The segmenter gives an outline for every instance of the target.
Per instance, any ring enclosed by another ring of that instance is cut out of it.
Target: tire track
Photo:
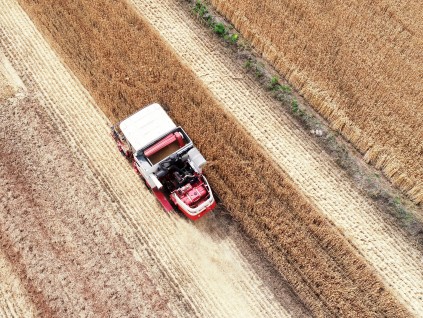
[[[158,2],[151,0],[129,0],[135,7],[160,33],[173,48],[203,81],[218,100],[232,113],[297,185],[320,209],[328,219],[334,223],[372,265],[388,286],[393,289],[400,299],[416,316],[423,315],[423,272],[421,264],[423,257],[417,248],[407,241],[402,231],[382,218],[381,212],[362,195],[345,173],[338,168],[331,158],[324,153],[306,134],[279,109],[279,105],[267,96],[256,83],[249,78],[242,75],[243,71],[219,49],[220,44],[197,25],[177,0],[166,0]]]
[[[17,67],[21,72],[25,82],[31,82],[40,92],[39,99],[68,142],[72,150],[88,168],[92,174],[91,178],[103,183],[118,208],[119,213],[106,213],[118,230],[133,248],[134,256],[139,259],[148,258],[150,263],[162,269],[164,277],[182,293],[182,298],[189,301],[193,307],[197,316],[211,317],[248,316],[270,316],[279,317],[290,316],[290,309],[281,307],[270,291],[262,286],[262,282],[238,251],[233,249],[234,243],[231,236],[221,237],[218,243],[212,237],[200,231],[190,223],[173,213],[169,215],[165,214],[126,163],[118,154],[112,140],[108,134],[108,123],[104,116],[97,110],[90,96],[62,65],[22,11],[15,1],[2,1],[9,9],[8,14],[1,14],[0,18],[3,28],[1,40],[9,57],[15,56]],[[184,316],[184,304],[174,304],[173,310],[180,316]],[[222,252],[227,255],[225,268],[215,262],[222,257]]]

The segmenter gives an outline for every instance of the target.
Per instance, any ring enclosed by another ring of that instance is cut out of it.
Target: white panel
[[[161,136],[177,127],[165,111],[159,104],[153,104],[146,107],[124,120],[120,124],[120,128],[127,140],[136,151],[140,150]]]

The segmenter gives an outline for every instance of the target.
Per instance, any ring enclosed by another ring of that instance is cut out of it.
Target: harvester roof
[[[172,131],[176,126],[172,120],[165,111],[159,104],[153,104],[144,108],[121,122],[119,126],[124,135],[135,151],[142,149],[168,132]]]

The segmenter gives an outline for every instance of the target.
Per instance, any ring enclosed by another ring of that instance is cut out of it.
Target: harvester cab
[[[190,219],[197,220],[215,207],[216,203],[209,184],[202,171],[206,161],[184,130],[176,125],[159,104],[153,104],[146,107],[119,123],[120,134],[116,128],[112,127],[112,136],[116,140],[119,151],[131,161],[136,172],[141,175],[164,208],[168,211],[173,209],[171,202]]]

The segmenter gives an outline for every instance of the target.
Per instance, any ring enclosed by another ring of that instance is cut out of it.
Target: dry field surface
[[[218,44],[198,30],[176,3],[170,1],[138,1],[134,3],[145,16],[141,17],[123,2],[83,1],[77,3],[63,2],[59,7],[50,1],[20,1],[53,43],[110,119],[122,118],[148,102],[157,100],[168,106],[172,116],[187,129],[211,163],[207,171],[211,181],[226,205],[263,250],[314,314],[321,316],[409,316],[402,306],[417,316],[422,313],[421,301],[423,286],[419,251],[407,242],[400,231],[384,221],[374,207],[366,201],[329,158],[288,119],[277,111],[275,106],[251,80],[236,75],[238,71],[229,59],[219,53]],[[177,316],[276,316],[307,315],[285,287],[278,295],[263,278],[262,264],[250,253],[244,240],[227,226],[217,213],[194,225],[174,215],[164,214],[122,158],[117,155],[107,129],[108,121],[95,106],[90,96],[59,61],[14,0],[2,0],[7,13],[0,13],[0,40],[5,52],[37,99],[22,100],[21,109],[35,108],[44,110],[31,115],[53,123],[51,129],[59,130],[69,156],[57,155],[40,161],[40,166],[49,166],[49,178],[36,169],[33,173],[37,191],[53,189],[58,179],[76,180],[72,172],[61,172],[60,165],[76,167],[84,176],[82,193],[71,187],[71,195],[65,191],[66,186],[57,186],[58,198],[62,196],[76,209],[61,207],[61,200],[47,199],[39,203],[53,218],[39,223],[50,236],[44,243],[56,253],[55,240],[70,250],[77,264],[66,255],[56,256],[73,278],[75,269],[87,262],[102,264],[98,279],[87,277],[89,270],[83,271],[73,286],[66,276],[47,281],[42,269],[34,267],[22,283],[30,291],[29,284],[61,284],[76,294],[67,295],[77,308],[86,283],[89,289],[98,290],[101,281],[115,271],[122,282],[122,294],[146,280],[146,286],[139,298],[160,295],[142,309]],[[110,252],[109,245],[122,244],[122,264],[95,259],[100,255],[79,255],[73,250],[97,223],[104,224],[88,249]],[[113,288],[107,285],[102,293],[86,296],[87,311],[104,310],[118,313],[136,311],[138,302],[134,300],[131,306],[120,298],[102,306]],[[8,243],[11,260],[16,249],[24,264],[38,258],[20,241]],[[62,314],[68,309],[52,288],[37,304],[44,302],[54,306],[48,308]],[[247,134],[222,107],[235,116],[289,176],[279,170]],[[78,213],[78,194],[90,209],[86,229],[78,229],[77,224],[85,214]],[[11,238],[25,219],[18,215],[5,232]],[[179,58],[146,23],[144,17],[172,44]],[[71,214],[71,220],[52,212],[51,202]],[[140,269],[131,275],[122,269],[135,263]],[[11,111],[8,116],[14,123],[21,114]],[[55,153],[42,139],[39,148]],[[46,164],[61,158],[60,164],[53,168]],[[200,75],[212,94],[194,76]],[[194,70],[195,74],[179,62],[180,58]],[[37,240],[38,231],[32,231],[31,239]],[[359,252],[352,248],[343,235],[347,237]],[[35,157],[28,153],[26,164]],[[306,194],[312,203],[302,196],[299,189]],[[286,282],[279,280],[276,285],[285,286]],[[29,215],[38,218],[29,207]],[[101,240],[105,240],[104,246],[96,246]],[[372,265],[367,266],[360,254]],[[334,223],[341,231],[334,229],[330,222]],[[250,264],[258,262],[258,270]],[[250,194],[253,183],[256,191]],[[320,215],[322,211],[330,223]],[[61,221],[70,227],[61,227]],[[4,181],[13,185],[16,181]]]
[[[158,100],[169,108],[171,115],[187,129],[211,163],[208,169],[209,178],[233,216],[240,221],[247,233],[253,237],[303,300],[317,316],[377,316],[381,315],[404,316],[409,315],[394,298],[389,287],[383,285],[379,278],[336,229],[306,200],[283,172],[276,168],[245,131],[222,108],[198,80],[189,68],[180,63],[179,59],[154,30],[123,1],[108,2],[104,1],[81,1],[77,3],[64,2],[59,6],[49,1],[35,3],[22,1],[23,5],[56,46],[66,60],[93,95],[107,115],[113,118],[123,118],[148,102]]]
[[[1,306],[0,317],[65,316],[185,317],[277,317],[308,316],[281,278],[270,273],[266,264],[248,244],[231,223],[213,216],[194,225],[174,213],[166,215],[117,151],[113,141],[109,135],[109,122],[98,109],[89,94],[61,62],[38,32],[16,1],[1,1],[0,26],[0,41],[2,49],[25,84],[26,92],[1,104],[1,170],[0,180],[2,192],[0,219],[0,279]]]
[[[85,175],[84,170],[52,127],[50,122],[43,117],[40,105],[27,97],[2,110],[3,119],[1,128],[5,133],[5,137],[2,141],[2,152],[1,187],[4,192],[2,199],[1,247],[13,267],[13,271],[20,279],[34,306],[44,317],[73,315],[88,316],[106,316],[110,315],[135,316],[139,313],[144,316],[156,316],[172,317],[167,307],[167,296],[158,292],[154,283],[146,274],[147,268],[140,262],[136,262],[129,247],[103,216],[106,209],[111,209],[104,200],[101,190],[92,186],[81,174]]]
[[[34,317],[41,314],[33,304],[32,300],[15,271],[16,271],[9,259],[0,250],[0,317],[10,318],[19,317]]]
[[[258,2],[254,0],[210,0],[253,44],[310,102],[313,106],[363,154],[365,159],[381,169],[392,182],[404,191],[417,203],[423,201],[423,32],[421,26],[423,22],[423,4],[419,1],[384,0],[346,3],[340,0],[324,1],[284,1],[267,0]]]
[[[32,317],[39,313],[33,305],[31,299],[17,274],[13,265],[3,251],[5,247],[0,239],[0,317]],[[6,114],[3,110],[6,104],[6,100],[16,96],[15,102],[26,94],[26,88],[5,56],[0,51],[0,114],[1,126],[0,135],[1,147],[5,146],[3,143],[5,136],[3,131],[6,120]],[[2,198],[0,206],[3,210],[5,200],[7,200],[6,193],[2,193]],[[5,167],[3,164],[4,157],[2,155],[0,166],[2,172]],[[1,172],[0,186],[3,188],[5,186]],[[4,221],[4,214],[0,218],[2,225]],[[0,238],[3,238],[3,234],[0,229]],[[11,102],[9,106],[14,106]]]

